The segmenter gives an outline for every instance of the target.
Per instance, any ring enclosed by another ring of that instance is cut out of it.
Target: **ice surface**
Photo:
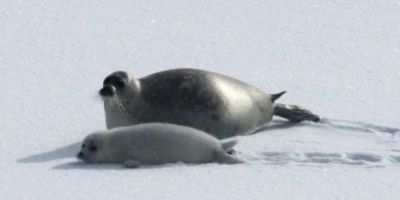
[[[131,1],[121,0],[109,1],[47,0],[37,1],[21,0],[17,1],[3,0],[0,4],[0,90],[1,94],[0,103],[0,195],[1,199],[264,199],[302,199],[306,200],[335,199],[397,199],[400,186],[400,117],[400,3],[395,0],[354,0],[350,1],[336,0],[323,1],[309,0],[293,1],[285,0],[249,1]],[[238,165],[205,164],[201,165],[172,164],[128,170],[118,165],[85,165],[76,162],[74,156],[83,137],[92,131],[105,128],[102,102],[96,95],[104,77],[115,70],[126,70],[139,77],[158,71],[177,67],[193,67],[223,73],[250,83],[270,93],[289,91],[278,102],[301,105],[321,115],[324,119],[320,124],[306,123],[291,125],[277,118],[267,127],[255,135],[242,137],[236,149],[247,163]]]

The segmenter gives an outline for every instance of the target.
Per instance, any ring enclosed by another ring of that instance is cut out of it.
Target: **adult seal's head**
[[[139,104],[140,94],[141,91],[140,82],[131,75],[123,71],[118,71],[111,74],[105,78],[103,82],[103,87],[99,91],[99,95],[103,98],[104,102],[104,106],[106,114],[106,123],[108,128],[129,125],[134,124],[136,120],[131,117],[131,113],[134,106]]]
[[[123,96],[128,96],[132,97],[136,95],[135,94],[140,92],[140,85],[138,81],[131,75],[125,72],[121,71],[118,71],[111,74],[104,79],[103,83],[103,87],[104,88],[100,89],[99,93],[103,98],[107,100],[108,99],[117,98]]]

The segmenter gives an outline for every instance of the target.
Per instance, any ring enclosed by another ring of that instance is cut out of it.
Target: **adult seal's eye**
[[[124,88],[125,87],[125,83],[121,80],[116,80],[115,79],[114,84],[117,88]]]
[[[97,151],[97,146],[91,146],[90,149],[90,151],[94,152]]]

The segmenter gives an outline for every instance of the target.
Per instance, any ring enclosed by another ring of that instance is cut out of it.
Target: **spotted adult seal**
[[[253,133],[271,120],[273,115],[283,117],[293,122],[299,122],[304,120],[319,121],[319,117],[307,110],[299,107],[273,103],[285,92],[274,94],[268,94],[257,88],[236,79],[217,73],[195,69],[174,69],[156,73],[136,80],[132,75],[122,71],[115,72],[106,77],[103,83],[103,87],[99,92],[104,101],[107,128],[131,125],[149,122],[165,122],[193,127],[204,131],[219,138],[223,138]]]
[[[145,123],[137,125],[114,128],[109,130],[96,132],[86,137],[83,142],[81,150],[76,157],[88,163],[121,163],[126,167],[133,168],[142,165],[150,165],[179,162],[190,163],[203,163],[214,162],[230,164],[242,163],[243,161],[225,152],[231,150],[236,143],[235,139],[222,140],[222,143],[216,138],[199,130],[189,127],[171,124],[159,123]]]

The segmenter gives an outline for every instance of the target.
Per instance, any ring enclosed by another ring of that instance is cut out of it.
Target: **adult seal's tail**
[[[270,121],[273,115],[283,117],[293,122],[299,122],[305,120],[318,121],[319,117],[307,110],[296,106],[290,106],[273,103],[286,92],[268,94],[257,88],[236,79],[216,73],[195,69],[174,69],[156,73],[136,80],[132,75],[122,71],[115,72],[105,78],[100,94],[103,98],[106,117],[107,128],[131,125],[149,122],[165,122],[193,127],[204,131],[219,138],[225,138],[237,135],[243,135],[252,133]]]

